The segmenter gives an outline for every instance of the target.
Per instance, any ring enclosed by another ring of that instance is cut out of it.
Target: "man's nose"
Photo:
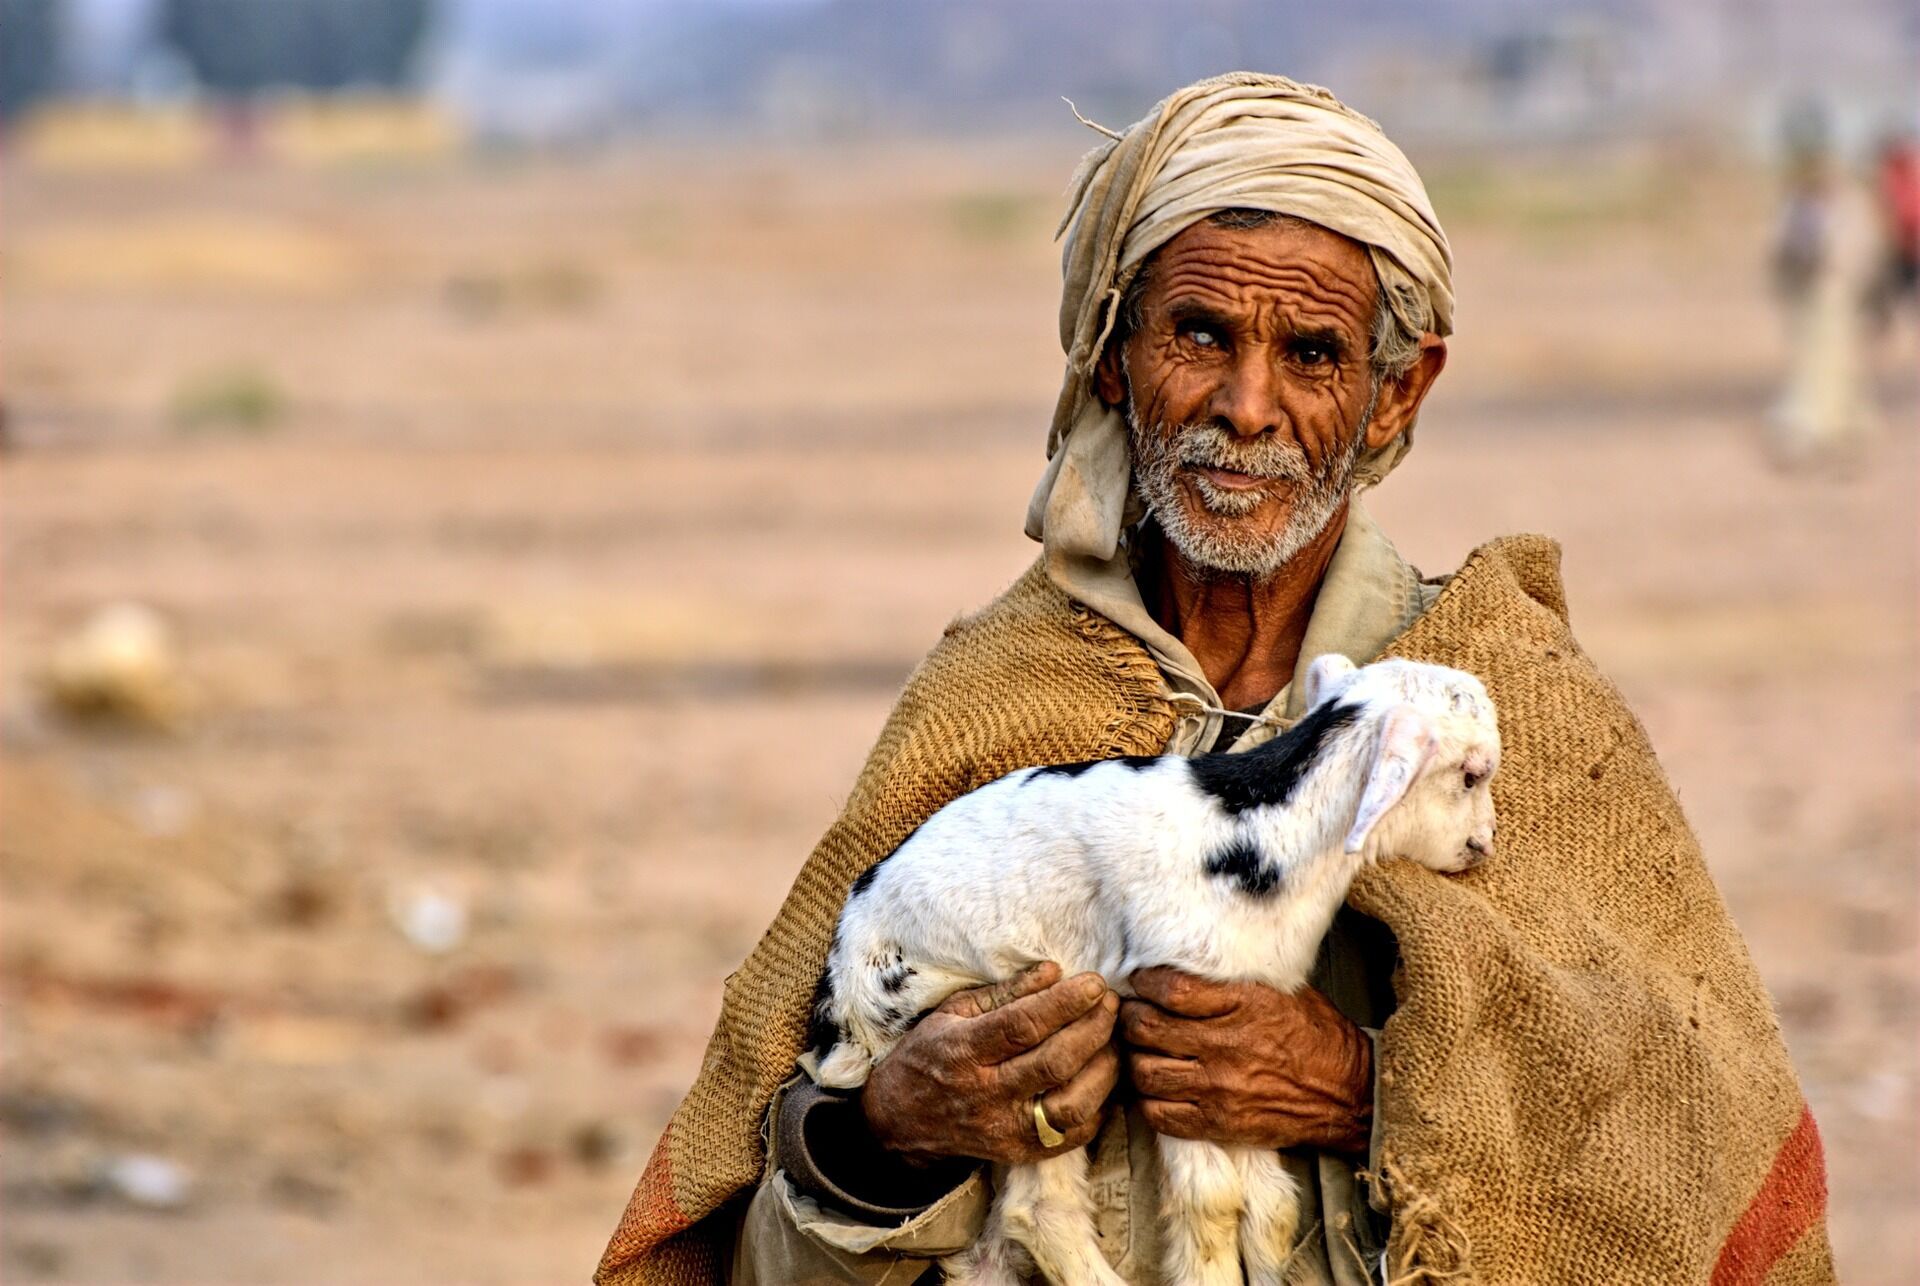
[[[1213,414],[1237,436],[1256,437],[1279,429],[1282,421],[1277,374],[1258,349],[1238,354],[1213,400]]]

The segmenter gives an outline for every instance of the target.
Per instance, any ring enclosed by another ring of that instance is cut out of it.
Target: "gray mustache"
[[[1294,443],[1271,439],[1251,447],[1232,445],[1223,431],[1211,425],[1194,425],[1177,430],[1176,451],[1180,465],[1225,469],[1262,479],[1301,482],[1311,481],[1311,470],[1303,452]]]

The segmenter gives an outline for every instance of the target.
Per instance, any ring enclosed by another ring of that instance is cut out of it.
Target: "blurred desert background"
[[[415,108],[304,106],[264,115],[249,156],[223,155],[190,109],[68,109],[15,132],[4,156],[4,452],[0,454],[0,1272],[7,1282],[536,1282],[585,1280],[703,1046],[724,977],[752,945],[849,785],[905,673],[953,615],[986,602],[1035,556],[1019,529],[1058,378],[1056,221],[1064,181],[1089,139],[1071,129],[629,132],[581,146],[473,147]],[[1493,534],[1541,530],[1561,540],[1575,628],[1645,721],[1769,986],[1825,1140],[1842,1277],[1857,1284],[1919,1281],[1920,890],[1916,886],[1916,340],[1910,318],[1875,355],[1881,434],[1844,467],[1776,472],[1759,440],[1787,344],[1765,275],[1777,184],[1755,152],[1696,133],[1634,132],[1501,147],[1412,146],[1456,247],[1460,326],[1410,459],[1369,503],[1413,562],[1440,573]],[[152,690],[141,701],[63,696],[59,676],[107,610],[153,636]]]

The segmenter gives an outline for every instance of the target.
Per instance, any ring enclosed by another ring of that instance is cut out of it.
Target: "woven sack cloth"
[[[1570,635],[1555,543],[1519,535],[1478,548],[1388,654],[1461,667],[1481,677],[1498,708],[1504,757],[1494,785],[1500,837],[1494,862],[1452,878],[1393,861],[1364,871],[1349,900],[1398,936],[1397,1007],[1379,1041],[1377,1193],[1392,1213],[1388,1274],[1397,1283],[1789,1284],[1831,1282],[1822,1152],[1765,993],[1640,724]],[[1132,636],[1060,594],[1037,565],[989,607],[956,623],[911,677],[839,816],[807,861],[769,929],[728,984],[699,1076],[661,1137],[595,1276],[602,1285],[717,1283],[742,1205],[763,1174],[763,1114],[803,1046],[807,1008],[850,884],[949,800],[1019,767],[1162,750],[1174,724],[1156,667]]]

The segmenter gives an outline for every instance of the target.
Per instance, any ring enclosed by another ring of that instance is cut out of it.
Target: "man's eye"
[[[1334,354],[1331,348],[1325,345],[1313,342],[1303,342],[1294,345],[1292,350],[1295,360],[1305,366],[1318,366],[1334,361]]]
[[[1218,348],[1221,342],[1218,333],[1210,327],[1198,325],[1190,325],[1182,329],[1183,336],[1198,346],[1208,348]]]

